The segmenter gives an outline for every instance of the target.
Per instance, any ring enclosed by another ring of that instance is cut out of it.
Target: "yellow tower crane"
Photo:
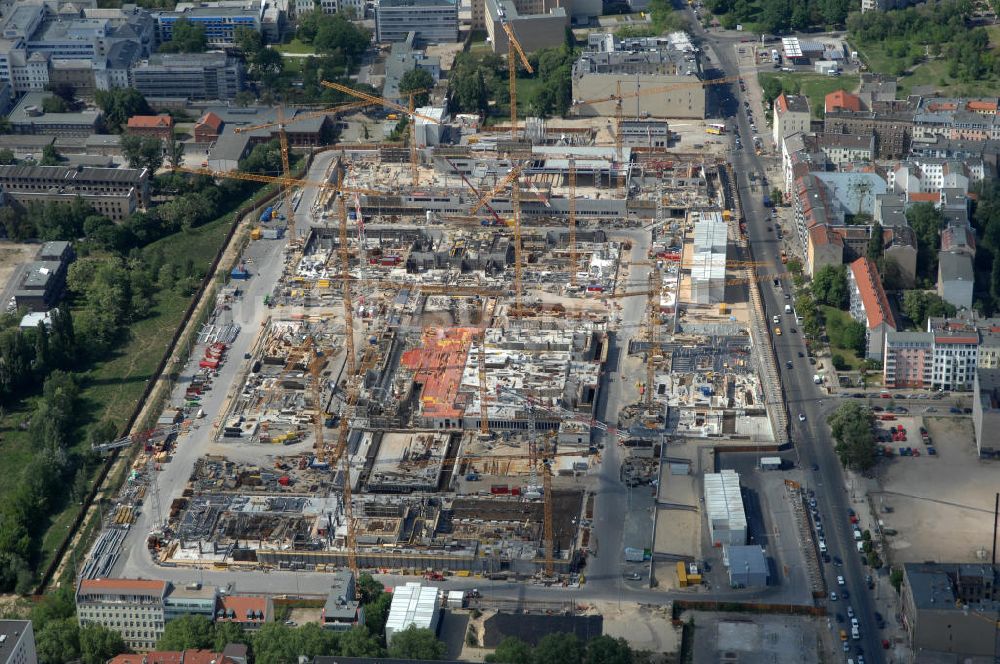
[[[509,84],[511,130],[511,141],[517,141],[517,103],[516,80],[516,63],[514,59],[514,52],[529,74],[535,73],[522,47],[515,34],[513,29],[507,21],[503,19],[501,26],[507,36],[509,43],[507,57]]]
[[[415,112],[414,107],[415,95],[423,93],[425,89],[409,91],[409,106],[404,106],[383,97],[363,92],[342,84],[325,81],[321,81],[321,85],[375,104],[386,106],[406,115],[409,119],[410,129],[410,147],[411,173],[414,187],[418,184],[419,180],[415,134],[415,123],[418,118],[435,124],[440,124],[440,120],[432,117]]]

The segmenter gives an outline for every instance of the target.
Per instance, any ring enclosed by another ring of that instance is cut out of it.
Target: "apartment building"
[[[891,102],[874,102],[871,110],[854,111],[839,109],[826,113],[824,119],[824,133],[841,133],[856,135],[874,135],[876,158],[883,159],[899,159],[905,157],[908,152],[912,134],[914,111],[907,102],[895,101]]]
[[[145,207],[149,201],[149,174],[147,169],[128,169],[52,166],[10,165],[0,165],[0,185],[9,197],[17,200],[19,195],[27,193],[72,190],[81,193],[107,193],[123,195],[135,192],[140,204]]]
[[[1000,368],[984,368],[980,367],[976,373],[973,386],[972,416],[973,420],[977,452],[981,456],[994,456],[1000,448],[995,438],[996,432],[1000,430]]]
[[[405,41],[409,32],[414,32],[417,41],[427,43],[458,42],[458,0],[378,0],[375,7],[376,27],[376,40],[380,42]]]
[[[134,579],[85,579],[80,582],[76,594],[77,617],[81,626],[93,623],[100,624],[121,634],[126,644],[135,651],[151,651],[163,634],[165,623],[165,599],[168,588],[167,581]]]
[[[27,620],[0,620],[0,664],[37,664],[38,662],[33,631],[32,622]]]
[[[866,256],[851,263],[848,273],[850,312],[853,318],[864,325],[866,329],[866,359],[882,360],[886,333],[895,332],[897,328],[875,264]]]
[[[232,100],[244,87],[244,70],[241,61],[221,53],[205,53],[200,54],[157,54],[137,65],[132,72],[133,86],[148,98],[175,98],[205,100]]]
[[[773,103],[773,136],[775,145],[780,145],[784,137],[796,133],[805,133],[810,131],[810,111],[808,98],[802,95],[787,95],[783,93],[776,98]]]
[[[888,333],[885,339],[883,382],[887,388],[900,387],[953,390],[971,390],[982,349],[984,365],[991,367],[1000,362],[1000,319],[980,319],[970,312],[961,317],[952,319],[932,318],[928,320],[926,332]]]
[[[700,56],[685,33],[676,32],[663,37],[620,39],[609,33],[590,34],[586,48],[574,64],[572,74],[573,98],[577,100],[576,112],[582,116],[613,116],[616,105],[614,101],[587,101],[611,99],[620,88],[622,95],[631,95],[645,89],[677,86],[661,92],[630,98],[630,109],[641,117],[658,118],[689,118],[704,119],[706,112],[706,88],[700,84],[702,75]]]

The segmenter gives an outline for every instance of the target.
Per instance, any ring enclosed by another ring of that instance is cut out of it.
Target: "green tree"
[[[53,620],[44,625],[37,633],[36,640],[36,648],[39,660],[43,664],[61,664],[75,660],[80,657],[80,636],[78,624],[76,618],[66,618],[58,620]]]
[[[70,109],[65,100],[57,96],[54,95],[43,98],[42,103],[42,111],[46,113],[67,113]]]
[[[42,153],[42,157],[39,163],[43,166],[52,166],[57,165],[64,160],[62,156],[51,143],[43,147]]]
[[[516,637],[511,636],[503,639],[497,647],[494,653],[486,657],[486,662],[493,662],[499,664],[522,664],[532,661],[532,650],[530,645]]]
[[[795,275],[801,275],[803,272],[803,265],[801,260],[797,258],[789,258],[789,259],[786,265],[786,268],[790,274]]]
[[[16,163],[16,157],[12,150],[5,148],[0,150],[0,165],[11,165]]]
[[[212,636],[213,640],[211,647],[214,652],[221,652],[227,644],[234,643],[251,644],[250,637],[239,623],[227,621],[215,623]]]
[[[533,652],[533,664],[583,664],[584,648],[574,633],[551,633],[541,638]]]
[[[897,567],[893,567],[890,573],[890,582],[897,593],[900,593],[904,578],[904,574],[902,569]]]
[[[171,168],[176,168],[182,165],[183,157],[185,146],[182,142],[178,141],[175,133],[171,132],[170,136],[163,146],[163,150],[167,161]],[[155,169],[150,172],[156,173]]]
[[[384,629],[392,599],[392,594],[383,592],[373,601],[365,604],[365,627],[375,636],[380,636],[384,633]]]
[[[183,17],[174,22],[170,40],[160,44],[159,51],[169,53],[201,53],[207,50],[207,42],[204,27]]]
[[[813,277],[811,289],[817,302],[840,309],[846,309],[849,293],[847,279],[846,266],[840,265],[838,266],[827,266],[820,269]]]
[[[206,649],[212,647],[214,642],[213,625],[209,619],[203,616],[185,615],[170,621],[165,624],[163,635],[156,645],[159,650],[179,651],[189,649]]]
[[[400,97],[405,98],[410,91],[417,90],[430,90],[434,85],[434,80],[432,75],[426,70],[419,68],[414,68],[404,74],[400,81],[399,86]],[[426,92],[415,95],[414,101],[415,107],[426,106],[429,99],[429,93]]]
[[[365,572],[360,574],[358,581],[358,587],[362,604],[366,606],[377,601],[386,595],[383,584],[377,580],[369,573]]]
[[[161,140],[157,138],[130,134],[123,134],[120,139],[121,150],[130,168],[139,169],[146,168],[153,174],[163,165],[163,145]]]
[[[903,297],[902,309],[905,314],[918,329],[925,329],[927,319],[933,317],[950,317],[955,315],[957,310],[954,306],[943,300],[940,296],[933,292],[917,290],[909,290],[904,292]]]
[[[339,646],[340,655],[346,657],[377,657],[382,656],[384,651],[381,644],[381,639],[363,628],[358,627],[341,634]]]
[[[257,664],[295,664],[298,660],[297,643],[292,630],[283,624],[277,623],[266,623],[256,633],[253,638],[253,650]]]
[[[851,469],[865,471],[875,464],[875,440],[873,432],[874,417],[871,410],[853,401],[849,401],[841,404],[835,412],[828,417],[833,436],[836,441],[835,450],[844,466]]]
[[[80,628],[79,632],[81,659],[84,664],[104,664],[116,655],[129,652],[120,633],[97,624],[88,624]]]
[[[940,248],[940,233],[945,221],[942,213],[930,203],[919,203],[910,207],[906,212],[907,221],[913,230],[917,241],[917,277],[925,283],[933,283],[936,279],[938,252]]]
[[[121,127],[126,124],[129,118],[136,115],[151,115],[152,110],[146,100],[136,88],[115,88],[107,91],[98,90],[95,94],[95,101],[104,114],[106,124],[111,131],[116,132],[121,131]]]
[[[299,656],[305,656],[311,660],[315,657],[336,655],[338,648],[338,639],[337,634],[326,629],[316,623],[308,623],[295,630],[296,649]]]
[[[621,638],[615,639],[607,635],[603,635],[590,640],[587,644],[586,649],[585,664],[633,664],[635,658],[631,649],[626,641]]]
[[[256,145],[248,156],[239,162],[240,171],[274,175],[281,173],[282,169],[280,146],[278,140],[273,140],[267,143]]]
[[[868,259],[877,264],[883,255],[884,247],[882,225],[878,222],[874,222],[866,253]]]
[[[408,629],[395,633],[388,651],[391,658],[402,659],[413,659],[436,660],[442,659],[446,652],[445,644],[437,639],[434,633],[428,629],[417,628],[411,625]]]

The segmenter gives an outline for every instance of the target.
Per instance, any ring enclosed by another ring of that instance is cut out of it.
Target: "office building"
[[[179,587],[171,585],[164,599],[164,618],[166,622],[182,616],[200,616],[210,620],[214,620],[218,597],[218,589],[213,586],[203,586],[199,583],[194,583]]]
[[[747,537],[747,520],[743,504],[738,473],[732,470],[724,470],[719,473],[705,473],[704,478],[704,500],[709,529],[710,540],[713,546],[728,545],[745,545]]]
[[[534,13],[519,10],[514,0],[483,0],[486,14],[485,26],[493,52],[499,54],[507,54],[510,48],[509,39],[501,24],[506,22],[513,30],[524,53],[530,53],[543,48],[557,47],[565,42],[565,31],[571,23],[566,8],[559,6],[549,7],[545,11]]]
[[[279,40],[283,21],[283,12],[266,0],[231,0],[218,2],[184,2],[177,4],[173,11],[156,12],[153,16],[156,21],[159,41],[166,42],[172,40],[173,28],[177,21],[183,19],[204,29],[207,43],[211,48],[224,48],[233,46],[236,31],[240,28],[245,28],[262,34],[266,43]]]
[[[901,588],[901,597],[903,620],[915,661],[963,661],[967,657],[993,658],[996,654],[997,634],[997,617],[1000,612],[1000,570],[988,564],[963,564],[907,563],[903,565],[904,579]]]
[[[101,195],[134,196],[138,206],[145,207],[149,199],[149,172],[145,169],[123,169],[55,166],[0,165],[0,185],[8,197],[22,204],[31,203],[34,195],[64,196],[67,203],[77,195],[84,197]],[[106,210],[98,209],[104,215]]]
[[[120,633],[126,644],[132,649],[138,651],[152,650],[163,634],[165,619],[164,601],[168,588],[167,581],[134,579],[87,579],[80,581],[76,594],[77,615],[80,625],[98,624]]]
[[[244,69],[240,61],[221,53],[205,53],[200,54],[157,54],[137,65],[132,72],[134,87],[148,98],[174,98],[208,100],[232,100],[244,87]]]
[[[7,117],[13,134],[35,134],[85,137],[99,132],[104,129],[103,114],[100,110],[86,110],[69,113],[50,113],[42,110],[43,99],[52,95],[42,92],[26,93]]]
[[[586,49],[574,64],[572,74],[573,96],[576,112],[583,116],[615,116],[616,101],[591,101],[608,99],[616,96],[619,85],[622,95],[628,97],[628,114],[643,118],[705,118],[706,90],[701,83],[702,72],[698,53],[685,33],[676,32],[664,37],[619,39],[611,34],[590,34]],[[677,86],[667,91],[634,96],[638,90]]]
[[[850,311],[852,318],[864,325],[866,330],[866,346],[865,357],[869,359],[880,360],[884,351],[885,335],[889,332],[894,332],[897,328],[875,264],[868,257],[862,257],[851,263],[848,272],[848,280],[850,303]]]
[[[973,386],[972,414],[977,452],[982,456],[993,456],[1000,451],[1000,443],[996,438],[996,432],[1000,430],[1000,368],[980,368],[976,370]]]
[[[375,7],[376,29],[375,39],[380,42],[393,42],[406,40],[409,33],[413,32],[418,43],[437,43],[454,42],[458,40],[458,4],[456,0],[377,0]]]
[[[32,624],[29,620],[0,620],[0,664],[38,664]]]
[[[441,61],[439,56],[428,56],[425,51],[415,46],[416,32],[410,32],[403,41],[393,43],[385,63],[385,75],[382,94],[385,98],[405,106],[408,104],[408,96],[399,94],[399,86],[403,78],[410,70],[419,69],[428,72],[436,83],[441,77]]]
[[[670,135],[669,126],[667,120],[644,119],[623,119],[621,129],[623,146],[647,148],[669,148]]]
[[[395,587],[390,608],[385,627],[386,643],[391,646],[393,635],[414,626],[419,629],[427,629],[436,634],[440,619],[441,611],[437,598],[438,588],[431,586],[424,586],[419,583],[411,582],[404,585]]]
[[[320,618],[321,625],[325,628],[337,631],[345,631],[364,624],[364,609],[355,598],[355,580],[352,572],[348,570],[342,570],[332,575],[332,584]]]

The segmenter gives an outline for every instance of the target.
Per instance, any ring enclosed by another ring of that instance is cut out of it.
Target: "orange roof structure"
[[[940,201],[940,192],[913,192],[908,195],[908,201],[915,203],[936,203]]]
[[[167,115],[145,116],[139,115],[128,118],[127,128],[131,129],[167,129],[173,127],[173,120],[171,116]]]
[[[414,382],[422,386],[421,395],[422,412],[424,416],[438,418],[460,418],[464,410],[456,402],[466,360],[474,338],[479,330],[475,328],[427,328],[423,334],[421,347],[407,350],[401,358],[402,366],[414,372]]]
[[[812,226],[808,229],[809,237],[814,245],[825,245],[830,244],[844,247],[843,237],[839,234],[835,233],[828,225],[822,224]]]
[[[211,128],[218,133],[223,123],[222,118],[213,112],[208,112],[200,118],[196,124],[197,125],[204,125]]]
[[[979,113],[996,114],[998,111],[998,101],[994,99],[992,100],[969,100],[966,106],[968,111]]]
[[[861,298],[863,303],[867,320],[867,327],[871,329],[879,326],[884,323],[894,330],[897,328],[884,290],[875,263],[866,257],[862,257],[849,264]]]
[[[788,108],[788,102],[784,92],[775,99],[775,106],[782,112],[787,112]]]
[[[166,590],[167,582],[162,580],[108,578],[106,579],[86,579],[81,581],[79,591],[82,594],[163,594]]]
[[[225,613],[224,617],[217,617],[217,621],[224,621],[242,623],[261,623],[270,619],[268,608],[268,599],[262,596],[222,595],[220,599],[219,611]]]
[[[861,101],[859,97],[842,89],[825,95],[825,111],[829,112],[840,109],[850,111],[857,112],[861,110]]]
[[[220,653],[199,649],[189,649],[182,652],[176,651],[155,651],[137,654],[122,654],[111,659],[107,664],[213,664],[224,664],[231,661]]]

